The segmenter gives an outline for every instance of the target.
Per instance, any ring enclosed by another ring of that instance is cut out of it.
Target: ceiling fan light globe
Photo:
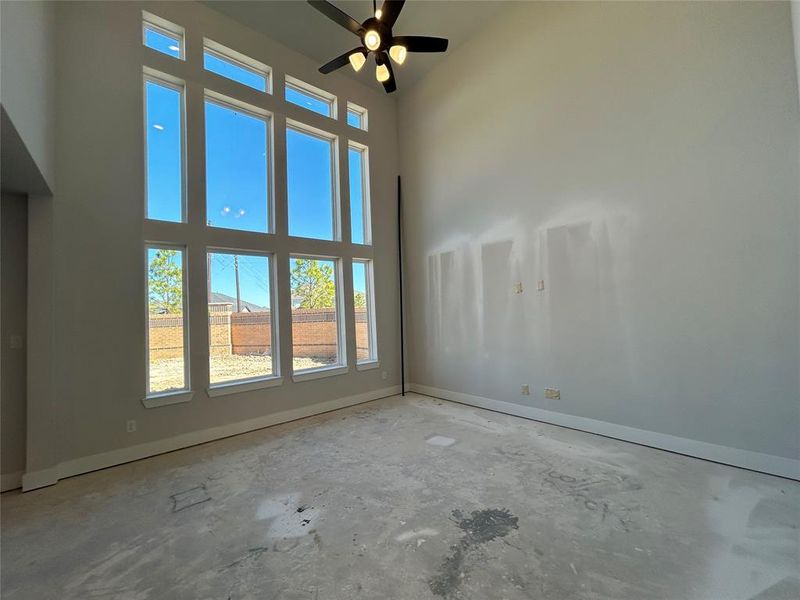
[[[390,72],[385,64],[381,64],[376,67],[376,77],[377,81],[382,83],[389,80],[390,76]]]
[[[360,71],[360,69],[365,65],[366,59],[361,52],[355,52],[348,57],[351,65],[356,72]]]
[[[364,43],[367,48],[372,51],[376,50],[380,47],[381,41],[380,35],[375,30],[367,31],[364,37]]]
[[[405,62],[407,55],[407,50],[405,46],[399,45],[393,45],[389,50],[389,54],[392,59],[396,64],[401,65]]]

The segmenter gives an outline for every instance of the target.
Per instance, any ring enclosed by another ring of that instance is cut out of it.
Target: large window
[[[334,367],[345,363],[341,337],[339,297],[339,287],[338,260],[334,259],[300,256],[293,256],[290,261],[292,310],[293,369],[295,373],[305,371]]]
[[[338,237],[336,201],[335,138],[304,128],[298,124],[290,123],[287,127],[287,177],[289,220],[289,235],[316,239],[333,240]]]
[[[271,377],[275,374],[275,327],[272,295],[271,258],[266,255],[236,253],[224,251],[209,251],[207,261],[208,290],[210,382],[211,386]]]
[[[377,361],[376,329],[375,324],[373,288],[372,262],[368,260],[353,259],[353,280],[354,302],[356,333],[356,341],[357,363],[365,363]]]
[[[188,340],[188,332],[186,324],[186,311],[184,249],[177,246],[146,246],[147,272],[147,313],[148,317],[147,340],[147,363],[148,367],[147,394],[152,395],[185,390],[189,388],[189,380],[187,354]]]
[[[145,129],[146,151],[146,216],[151,219],[180,222],[185,220],[184,195],[184,168],[183,149],[184,145],[183,122],[183,86],[157,77],[155,74],[145,74]]]
[[[273,69],[262,61],[267,51],[255,45],[252,57],[237,51],[238,41],[221,30],[208,33],[225,42],[226,46],[144,10],[142,14],[144,186],[144,220],[141,224],[144,255],[143,299],[146,315],[146,366],[143,403],[147,408],[190,402],[199,389],[210,399],[283,385],[283,374],[297,382],[378,367],[375,318],[367,118],[367,109],[284,73],[285,88],[273,97]],[[347,105],[340,115],[340,101]]]
[[[368,174],[368,156],[366,147],[351,142],[348,151],[349,177],[351,226],[351,242],[357,244],[371,244],[369,198],[368,191],[369,187]]]
[[[206,127],[206,174],[207,224],[211,226],[264,233],[270,230],[268,170],[269,159],[268,132],[269,123],[267,117],[257,114],[255,109],[248,110],[216,98],[207,98],[205,105]]]

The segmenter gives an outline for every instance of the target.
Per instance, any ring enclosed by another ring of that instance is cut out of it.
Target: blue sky
[[[268,274],[268,256],[238,255],[239,276],[240,280],[241,299],[265,308],[270,308],[269,292],[270,282]],[[212,291],[222,293],[235,299],[235,275],[234,254],[216,253],[211,256],[210,266],[212,286]]]
[[[229,107],[206,100],[206,176],[207,220],[211,226],[258,232],[267,231],[268,156],[267,125],[264,120]],[[332,145],[329,140],[289,128],[286,133],[288,175],[289,235],[320,239],[333,239]],[[152,82],[146,82],[147,117],[147,168],[148,218],[172,221],[181,221],[181,169],[180,94],[177,90]],[[264,257],[240,256],[240,286],[242,299],[261,306],[269,306],[269,281]],[[353,243],[363,243],[361,155],[358,151],[349,150],[351,197],[350,201]],[[212,290],[235,297],[233,255],[216,254],[211,258]],[[364,291],[363,274],[355,285],[356,290]],[[354,276],[359,267],[363,272],[363,266],[354,265]]]

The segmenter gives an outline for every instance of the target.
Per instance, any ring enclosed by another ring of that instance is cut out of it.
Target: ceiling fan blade
[[[381,21],[391,29],[397,20],[405,2],[405,0],[385,0],[381,8]]]
[[[382,60],[379,64],[384,64],[387,68],[389,72],[390,76],[388,80],[382,83],[382,84],[387,94],[396,91],[397,87],[395,78],[392,67],[391,62],[388,57],[385,53],[378,56],[381,56]]]
[[[408,52],[446,52],[448,45],[448,40],[443,38],[422,36],[395,36],[392,41],[393,44],[405,46]]]
[[[366,57],[367,51],[362,48],[356,48],[343,54],[338,57],[333,59],[319,68],[319,73],[328,74],[348,64],[350,55],[360,52]]]
[[[307,0],[308,3],[324,15],[336,23],[355,34],[360,36],[363,30],[361,24],[329,2],[325,0]]]

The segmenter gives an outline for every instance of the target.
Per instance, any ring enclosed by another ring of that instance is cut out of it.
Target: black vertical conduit
[[[401,177],[397,176],[397,217],[398,239],[398,258],[399,290],[400,335],[400,351],[401,373],[401,395],[405,395],[404,346],[403,291],[403,271],[402,248],[402,222],[401,199]]]

